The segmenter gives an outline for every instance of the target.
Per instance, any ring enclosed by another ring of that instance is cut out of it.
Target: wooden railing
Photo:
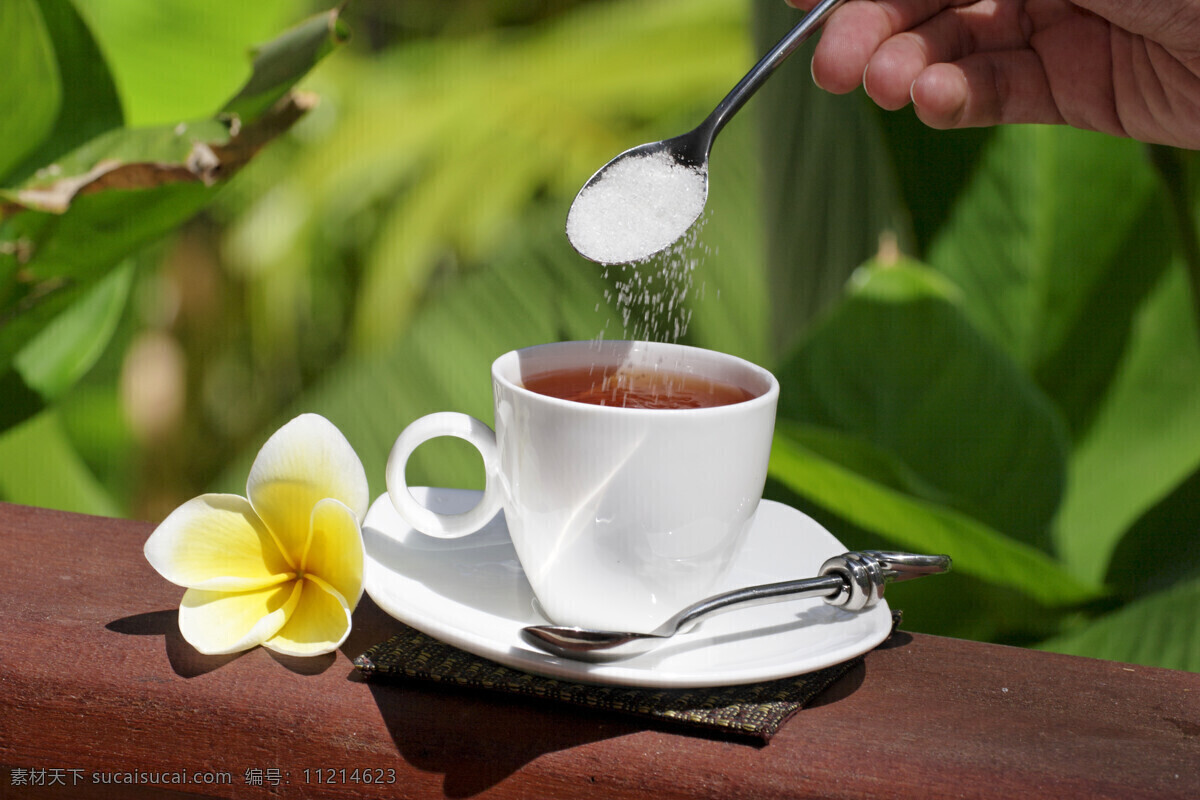
[[[769,744],[756,745],[687,733],[633,718],[493,693],[417,683],[380,685],[361,681],[351,658],[397,630],[397,624],[364,598],[350,639],[337,655],[304,660],[279,658],[261,649],[235,656],[203,657],[181,639],[175,615],[182,590],[163,581],[145,562],[141,551],[152,525],[0,504],[0,797],[350,797],[649,798],[1006,798],[1200,798],[1200,675],[901,632],[789,720]]]

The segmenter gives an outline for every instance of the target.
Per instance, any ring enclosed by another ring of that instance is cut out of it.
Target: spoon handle
[[[771,602],[780,597],[792,595],[796,598],[821,596],[825,597],[836,596],[846,588],[846,580],[838,574],[831,574],[811,578],[758,585],[731,591],[710,597],[684,609],[661,626],[659,630],[669,635],[704,616],[719,610],[728,610],[734,607],[747,607]]]
[[[858,552],[850,552],[828,559],[822,566],[818,577],[753,586],[712,596],[680,611],[655,631],[655,635],[670,635],[698,619],[716,611],[767,603],[785,595],[797,598],[821,596],[832,605],[855,611],[873,606],[881,600],[886,583],[902,581],[950,570],[952,562],[949,556],[871,550]]]
[[[786,59],[823,24],[829,14],[842,4],[845,0],[824,0],[802,18],[798,24],[775,45],[742,79],[725,97],[701,125],[701,129],[707,129],[707,136],[710,142],[730,119],[761,86],[776,68]]]

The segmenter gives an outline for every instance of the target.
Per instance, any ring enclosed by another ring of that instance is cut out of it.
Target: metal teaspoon
[[[759,585],[718,594],[684,608],[650,633],[595,630],[583,628],[548,625],[527,626],[521,630],[526,641],[549,653],[578,660],[605,661],[627,658],[637,655],[668,639],[690,624],[714,612],[762,604],[785,598],[791,599],[820,596],[828,603],[852,611],[873,607],[883,597],[885,584],[948,571],[951,567],[951,558],[945,555],[922,555],[896,552],[863,551],[847,553],[828,559],[814,578]]]
[[[732,117],[774,72],[776,68],[821,26],[827,18],[845,0],[824,0],[801,19],[799,23],[764,56],[725,97],[702,123],[690,132],[665,140],[643,144],[622,152],[598,170],[581,188],[574,201],[567,222],[567,235],[572,245],[584,257],[599,263],[620,263],[643,260],[668,247],[691,227],[703,209],[703,201],[692,219],[680,220],[676,237],[656,249],[622,261],[608,260],[587,252],[588,246],[572,235],[572,214],[578,210],[581,196],[605,179],[614,166],[630,158],[666,153],[678,164],[697,171],[702,178],[704,201],[707,197],[709,155],[716,136]]]

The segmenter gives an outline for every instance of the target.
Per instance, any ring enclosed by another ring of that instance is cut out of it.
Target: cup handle
[[[498,462],[495,434],[486,424],[471,416],[456,412],[439,412],[422,417],[410,424],[398,437],[390,453],[385,472],[387,489],[391,502],[404,520],[418,530],[433,537],[450,539],[465,536],[478,530],[488,523],[502,507],[502,500],[495,474]],[[485,473],[485,486],[483,497],[473,509],[459,514],[442,514],[426,508],[413,497],[408,488],[405,470],[407,462],[417,447],[429,439],[451,436],[467,441],[479,451],[483,461]]]

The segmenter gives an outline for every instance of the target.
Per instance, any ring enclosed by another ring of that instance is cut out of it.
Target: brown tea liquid
[[[599,367],[580,367],[545,372],[522,378],[524,387],[540,394],[578,402],[607,406],[646,409],[689,409],[713,407],[743,402],[756,396],[739,386],[690,374],[649,369],[603,369]]]

